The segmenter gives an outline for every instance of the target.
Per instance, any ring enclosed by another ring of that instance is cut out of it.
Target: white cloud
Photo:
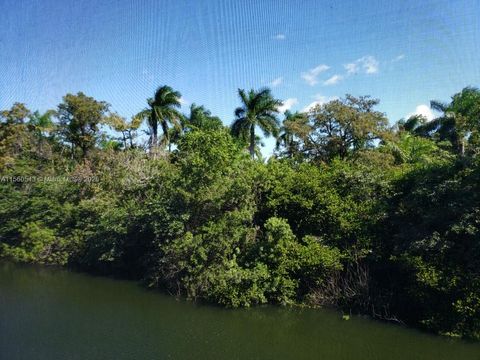
[[[429,106],[424,104],[421,104],[417,106],[414,112],[410,113],[406,116],[407,120],[410,116],[416,115],[420,115],[424,116],[428,121],[434,120],[435,116],[433,112]]]
[[[360,72],[366,74],[373,74],[378,72],[380,63],[374,56],[366,55],[352,62],[342,65],[347,72],[343,74],[336,74],[327,79],[328,80],[323,81],[323,85],[327,86],[336,84],[340,81],[345,79],[352,75]],[[320,74],[330,69],[328,65],[322,64],[306,72],[301,73],[301,77],[311,86],[315,85],[319,82],[318,78]],[[403,54],[397,57],[400,61],[403,57]]]
[[[283,77],[279,77],[275,79],[268,84],[272,87],[276,87],[282,84],[283,82]]]
[[[361,65],[364,70],[366,74],[370,74],[377,73],[379,69],[379,62],[372,56],[368,55],[361,58],[356,61]]]
[[[283,113],[288,110],[289,110],[295,105],[298,103],[298,99],[296,98],[289,98],[285,100],[284,100],[282,106],[278,107],[278,111],[281,113]]]
[[[314,96],[315,101],[312,102],[304,108],[303,107],[302,112],[307,112],[314,108],[314,107],[318,105],[320,106],[331,101],[338,99],[338,97],[330,97],[324,96],[320,94],[318,94]]]
[[[391,62],[397,62],[402,60],[406,57],[405,56],[404,54],[401,54],[391,60]]]
[[[274,37],[275,40],[285,40],[286,38],[285,34],[279,33],[280,34],[276,34]]]
[[[353,74],[357,72],[358,72],[358,64],[354,62],[354,63],[345,64],[344,66],[345,70],[346,68],[347,74]]]
[[[344,77],[340,75],[336,74],[337,75],[334,75],[322,83],[326,86],[333,85],[337,83],[342,80],[343,80]]]
[[[186,106],[190,104],[189,103],[184,97],[180,97],[179,101],[182,106]]]
[[[331,68],[329,66],[324,64],[321,64],[316,67],[312,69],[311,69],[307,72],[302,72],[301,77],[311,86],[312,86],[318,83],[318,75],[327,70]]]
[[[379,72],[379,61],[374,57],[370,55],[366,55],[358,59],[353,62],[347,64],[343,64],[346,71],[346,77],[357,73],[362,72],[366,74],[373,74]],[[403,58],[397,57],[398,58],[397,62]]]

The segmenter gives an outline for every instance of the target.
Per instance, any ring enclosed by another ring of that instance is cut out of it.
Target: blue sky
[[[316,101],[324,101],[350,93],[354,95],[371,95],[381,99],[379,110],[384,111],[392,122],[418,110],[428,113],[427,105],[431,99],[448,100],[451,95],[468,85],[480,86],[480,0],[451,1],[376,1],[372,0],[356,1],[238,1],[181,0],[173,1],[143,0],[81,0],[0,0],[2,23],[0,27],[0,109],[8,108],[15,101],[25,102],[32,109],[44,110],[55,107],[65,93],[82,91],[95,98],[109,102],[114,110],[127,118],[141,110],[158,85],[168,84],[182,93],[185,106],[193,102],[204,105],[229,125],[233,119],[233,110],[238,105],[237,88],[258,88],[271,85],[274,94],[294,110],[302,110]],[[268,141],[266,152],[270,151],[272,142]]]

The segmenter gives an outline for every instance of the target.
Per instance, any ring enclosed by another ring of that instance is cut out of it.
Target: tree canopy
[[[375,318],[402,323],[446,335],[480,339],[480,165],[479,150],[480,98],[478,89],[469,86],[453,96],[449,103],[431,102],[439,116],[431,121],[417,115],[390,126],[377,98],[349,95],[315,107],[306,113],[285,112],[281,126],[278,117],[280,103],[268,89],[239,91],[240,103],[230,128],[203,106],[192,104],[185,115],[180,112],[180,93],[162,85],[148,101],[148,107],[129,120],[114,112],[108,104],[81,93],[66,95],[56,109],[44,112],[32,111],[18,102],[0,113],[0,257],[25,262],[66,266],[94,273],[119,276],[142,281],[146,286],[164,289],[170,293],[232,307],[269,303],[335,307],[349,313],[367,314]],[[263,161],[258,153],[262,133],[277,138],[276,154]],[[148,140],[140,135],[147,128]],[[160,149],[164,156],[155,156]]]

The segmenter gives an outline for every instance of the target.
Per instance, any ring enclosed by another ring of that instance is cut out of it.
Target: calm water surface
[[[284,308],[271,306],[243,310],[228,310],[211,306],[201,306],[143,289],[134,283],[90,276],[56,269],[0,263],[0,360],[28,359],[247,359],[419,359],[480,360],[480,344],[467,343],[428,335],[412,330],[355,317],[345,322],[339,313],[321,310]]]

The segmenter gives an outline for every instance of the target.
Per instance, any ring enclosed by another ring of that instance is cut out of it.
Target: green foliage
[[[60,121],[59,130],[63,140],[72,145],[72,152],[78,147],[81,151],[82,157],[86,157],[87,153],[95,146],[98,138],[98,127],[105,119],[109,106],[106,102],[98,101],[91,97],[86,96],[84,93],[80,92],[76,95],[70,94],[64,95],[62,103],[58,105],[57,115]]]
[[[270,89],[264,88],[257,91],[251,89],[248,93],[239,88],[238,92],[242,105],[235,110],[235,120],[231,126],[231,131],[233,135],[247,143],[249,147],[250,156],[254,159],[255,153],[256,138],[255,131],[256,127],[259,127],[267,137],[271,135],[277,137],[279,125],[276,115],[278,112],[278,107],[282,105],[281,101],[274,98],[271,93]]]
[[[450,153],[442,149],[432,140],[413,135],[407,132],[402,132],[392,141],[387,141],[384,145],[383,150],[393,155],[397,164],[403,164],[405,163],[417,166],[428,166],[435,162],[449,161],[453,158]]]
[[[375,110],[378,100],[348,96],[313,109],[309,114],[286,113],[278,144],[277,155],[266,162],[254,161],[243,150],[248,143],[252,155],[261,139],[255,134],[256,127],[276,136],[278,102],[268,90],[239,92],[243,105],[236,112],[236,120],[229,130],[204,107],[192,105],[188,117],[178,113],[180,94],[165,86],[158,89],[148,108],[130,121],[108,111],[108,105],[82,94],[66,95],[56,115],[59,121],[53,121],[53,112],[31,112],[22,103],[0,113],[0,257],[26,262],[63,265],[88,271],[131,278],[180,296],[235,307],[269,303],[326,305],[385,319],[395,319],[440,333],[475,338],[480,337],[480,161],[478,157],[478,90],[469,87],[453,97],[450,104],[433,104],[443,111],[442,120],[430,122],[418,117],[399,122],[396,128],[387,129],[385,115]],[[148,119],[151,149],[147,152],[134,141],[142,120]],[[168,154],[155,151],[162,144],[175,145]],[[104,122],[121,136],[100,131]],[[160,125],[163,138],[155,140]],[[457,150],[463,138],[465,152]]]
[[[137,136],[137,131],[141,125],[143,119],[141,117],[135,116],[129,121],[128,121],[117,114],[111,114],[105,121],[112,129],[116,131],[121,133],[121,137],[116,138],[117,141],[121,141],[124,149],[130,148],[134,148],[134,141]]]
[[[442,114],[432,121],[423,124],[415,129],[415,132],[423,136],[430,137],[438,141],[449,141],[456,152],[461,155],[464,155],[467,149],[471,153],[478,153],[480,126],[480,90],[473,87],[466,87],[461,92],[454,95],[450,103],[443,103],[439,101],[431,101],[431,107]]]
[[[329,274],[342,268],[340,250],[322,245],[318,238],[310,236],[305,237],[303,243],[297,240],[286,220],[274,217],[267,220],[265,224],[265,238],[259,249],[259,260],[266,264],[271,274],[269,296],[273,301],[285,304],[305,297],[305,291],[309,290],[308,286],[315,286],[327,278]]]
[[[316,106],[308,112],[308,122],[297,121],[293,124],[287,124],[301,141],[300,150],[309,158],[319,161],[329,161],[335,158],[345,159],[361,150],[373,147],[375,141],[382,138],[388,122],[383,113],[373,109],[379,104],[379,100],[364,96],[357,98],[347,94],[345,99],[334,100],[324,104]]]
[[[378,244],[378,251],[384,254],[379,269],[391,275],[387,276],[379,274],[378,278],[386,292],[402,290],[405,296],[388,301],[395,312],[412,323],[420,323],[424,326],[445,333],[457,333],[469,336],[478,336],[478,316],[480,305],[472,300],[478,295],[479,264],[480,238],[479,198],[480,170],[477,160],[465,169],[461,162],[450,161],[450,163],[417,169],[398,181],[395,187],[395,196],[391,199],[390,212],[384,227],[386,232],[382,237],[383,241]]]
[[[21,124],[25,123],[28,118],[32,115],[31,111],[27,108],[25,104],[17,102],[13,104],[9,110],[4,110],[0,112],[0,117],[5,123],[10,125],[13,124]]]
[[[149,145],[155,156],[156,155],[157,147],[161,145],[170,147],[170,138],[169,125],[173,125],[174,128],[179,129],[181,125],[181,121],[183,117],[177,109],[181,106],[181,96],[180,92],[174,90],[170,87],[165,85],[158,88],[155,92],[154,97],[147,99],[148,107],[136,115],[136,118],[146,119],[150,132]],[[158,127],[160,126],[163,132],[163,137],[161,143],[159,143],[158,134]]]
[[[20,262],[35,262],[43,264],[58,264],[63,265],[66,263],[68,255],[65,249],[65,242],[62,238],[57,237],[54,230],[45,226],[40,222],[30,222],[20,228],[20,241],[17,247],[6,244],[0,244],[2,247],[2,252],[4,256]]]
[[[299,135],[302,129],[308,128],[308,117],[303,113],[297,112],[293,113],[288,110],[284,113],[285,117],[282,125],[280,128],[280,133],[277,139],[276,148],[277,151],[283,147],[286,150],[279,152],[289,158],[298,158],[300,161],[302,158],[301,152],[299,151],[300,145]]]
[[[195,104],[190,105],[190,112],[189,116],[184,118],[184,122],[183,127],[185,131],[204,130],[220,130],[223,126],[222,121],[217,117],[211,115],[210,111],[206,109],[202,106],[198,106]]]
[[[269,275],[267,269],[257,264],[252,267],[242,266],[242,258],[247,250],[249,240],[252,236],[252,231],[244,227],[245,215],[234,211],[215,223],[211,222],[196,230],[196,234],[187,231],[183,236],[165,244],[162,248],[165,254],[159,265],[160,274],[163,281],[167,281],[167,285],[172,291],[176,288],[186,292],[187,296],[194,298],[203,298],[229,306],[247,306],[258,303],[263,303],[267,300],[264,293],[265,283]]]

